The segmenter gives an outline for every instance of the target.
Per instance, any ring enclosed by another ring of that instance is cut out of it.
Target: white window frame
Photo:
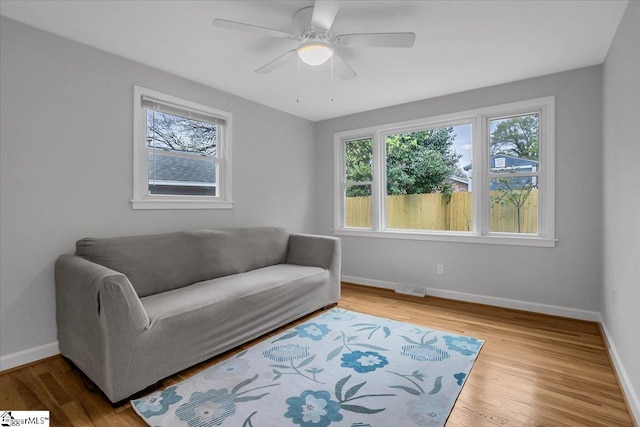
[[[453,242],[549,247],[554,247],[556,242],[555,235],[555,96],[548,96],[534,99],[492,106],[432,117],[334,133],[334,235],[348,236]],[[472,123],[473,151],[472,155],[473,209],[473,226],[470,232],[438,230],[402,230],[386,228],[384,195],[386,187],[386,156],[385,137],[391,134],[433,128],[453,126]],[[490,207],[489,192],[489,149],[490,145],[488,128],[489,120],[501,117],[507,117],[528,113],[539,113],[539,137],[538,170],[527,175],[537,175],[539,192],[538,209],[538,234],[488,232]],[[372,225],[370,229],[345,226],[345,199],[346,169],[344,150],[344,142],[364,138],[372,138],[373,157],[372,210]]]
[[[231,193],[231,169],[232,113],[189,101],[170,95],[138,86],[134,86],[133,119],[133,198],[131,202],[133,209],[231,209],[233,205]],[[208,117],[224,123],[218,126],[216,146],[217,153],[216,164],[217,175],[216,186],[217,196],[165,195],[149,193],[149,182],[148,149],[146,145],[147,108],[143,104],[143,98],[190,113]]]

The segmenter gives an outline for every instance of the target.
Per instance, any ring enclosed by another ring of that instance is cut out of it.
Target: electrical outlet
[[[437,274],[439,275],[443,275],[444,273],[444,271],[443,264],[437,264]]]
[[[612,288],[611,292],[612,296],[612,303],[614,307],[615,305],[615,288]]]

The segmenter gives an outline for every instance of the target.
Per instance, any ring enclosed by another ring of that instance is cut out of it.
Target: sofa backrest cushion
[[[126,275],[140,297],[151,295],[186,286],[196,282],[248,271],[285,262],[287,255],[289,234],[285,229],[273,227],[254,227],[256,228],[210,229],[162,234],[99,239],[100,238],[83,238],[76,243],[76,255],[115,270]]]

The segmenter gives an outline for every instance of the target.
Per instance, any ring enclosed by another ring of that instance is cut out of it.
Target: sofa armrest
[[[113,402],[122,399],[122,389],[126,389],[127,379],[131,375],[129,363],[137,339],[149,325],[149,318],[137,294],[127,277],[121,273],[74,255],[63,255],[56,260],[55,271],[56,293],[56,315],[58,342],[61,353],[75,363],[92,381],[98,385]]]
[[[90,322],[105,314],[105,310],[112,311],[114,303],[120,304],[124,302],[126,306],[120,314],[125,316],[138,331],[145,329],[149,326],[149,319],[140,299],[126,276],[116,271],[74,255],[63,255],[58,258],[55,267],[56,295],[56,301],[60,308],[70,310],[71,316],[81,314],[83,321]],[[57,310],[59,316],[65,316],[68,312]]]
[[[298,234],[290,234],[288,252],[286,263],[290,264],[319,267],[327,269],[328,273],[328,279],[323,291],[325,292],[324,299],[328,304],[336,303],[339,301],[341,292],[341,242],[339,238],[318,235]]]
[[[289,238],[289,245],[286,263],[291,264],[322,267],[328,270],[337,270],[338,275],[340,270],[341,252],[340,239],[333,237],[317,235],[301,234],[291,234]]]

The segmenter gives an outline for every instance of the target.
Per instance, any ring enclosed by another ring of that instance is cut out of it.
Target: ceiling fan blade
[[[346,34],[338,35],[335,39],[336,45],[343,47],[391,47],[404,48],[413,47],[415,40],[415,33],[409,32],[404,32],[400,33],[373,33],[351,34]]]
[[[289,51],[272,61],[263,66],[255,71],[255,73],[262,74],[266,74],[271,72],[288,62],[295,58],[297,54],[295,49]]]
[[[214,19],[212,24],[216,27],[236,30],[255,33],[273,37],[295,40],[299,40],[298,36],[294,34],[283,31],[239,22],[222,19]]]
[[[346,81],[357,77],[357,74],[346,62],[337,52],[334,52],[333,57],[333,63],[334,73],[342,80]]]
[[[311,24],[314,28],[325,31],[329,31],[331,29],[339,8],[339,1],[329,1],[317,0],[314,6]]]

